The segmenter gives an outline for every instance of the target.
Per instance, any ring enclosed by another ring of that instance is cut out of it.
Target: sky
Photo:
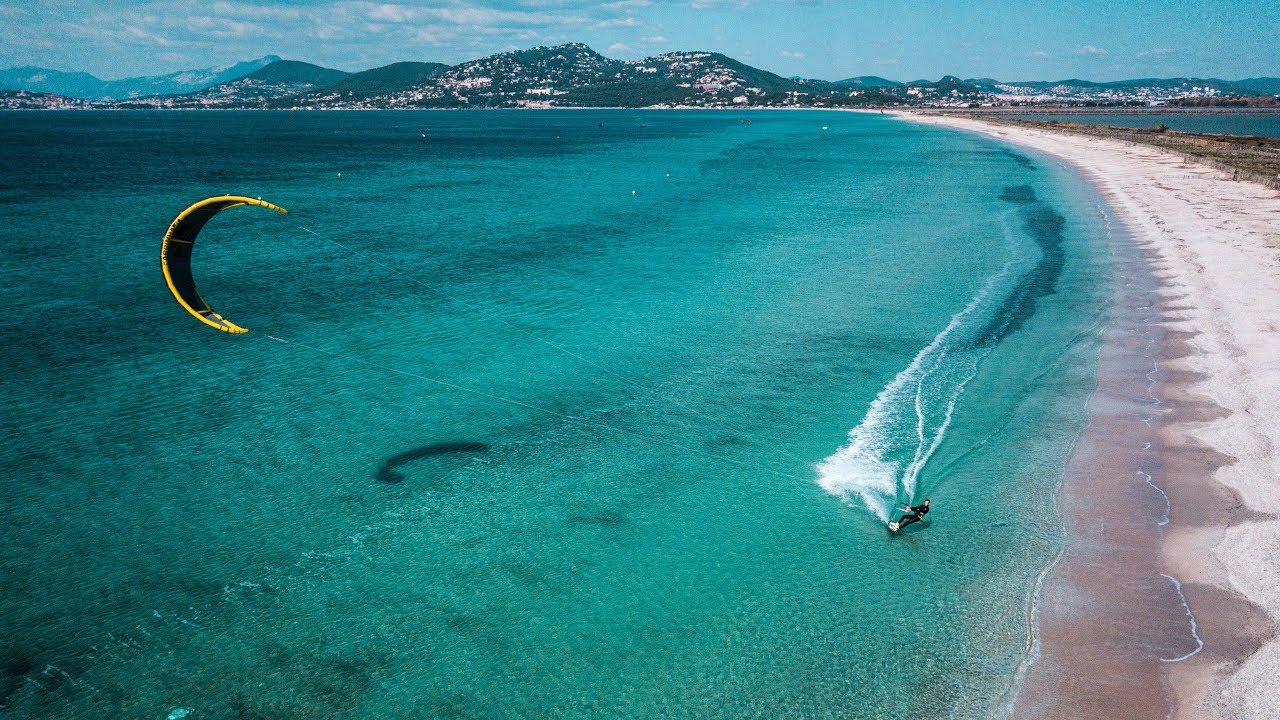
[[[1280,75],[1280,0],[1059,0],[1052,2],[957,0],[860,2],[845,0],[402,0],[393,3],[351,0],[0,0],[0,67],[32,65],[68,71],[87,71],[105,80],[224,65],[272,54],[354,72],[401,60],[457,63],[502,51],[579,41],[612,58],[634,59],[677,50],[714,50],[777,74],[835,80],[864,74],[905,81],[952,75],[1008,80],[1113,79],[1187,76],[1232,79]]]

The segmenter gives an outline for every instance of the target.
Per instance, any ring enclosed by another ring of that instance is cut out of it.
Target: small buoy
[[[666,177],[670,177],[670,172],[666,172]]]
[[[341,172],[338,172],[337,175],[339,177],[341,177]]]
[[[632,190],[631,193],[633,196],[637,194],[637,192],[636,190]]]
[[[424,132],[421,136],[422,138],[426,138],[426,136]]]
[[[828,130],[828,126],[822,126],[821,130],[826,131]]]

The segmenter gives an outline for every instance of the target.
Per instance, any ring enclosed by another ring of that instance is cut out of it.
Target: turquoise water
[[[1280,137],[1280,112],[1208,112],[1148,113],[1103,113],[1031,114],[1011,117],[1041,121],[1055,120],[1062,122],[1137,128],[1154,128],[1162,123],[1172,130],[1202,133],[1275,137]]]
[[[1110,273],[1096,197],[1056,163],[1012,152],[985,139],[861,114],[798,112],[398,112],[391,113],[11,113],[0,116],[0,302],[3,308],[3,557],[3,709],[13,717],[568,717],[986,717],[1006,707],[1028,645],[1028,594],[1062,542],[1052,498],[1068,451],[1083,422]],[[159,240],[172,217],[195,198],[230,192],[260,196],[292,213],[234,208],[209,223],[195,251],[195,274],[206,299],[250,334],[230,337],[197,323],[170,298],[158,268]],[[895,500],[933,498],[931,522],[890,538],[882,520]]]

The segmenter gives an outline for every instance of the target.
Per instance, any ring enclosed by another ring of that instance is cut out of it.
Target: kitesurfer
[[[905,514],[897,520],[889,523],[889,527],[891,531],[896,532],[908,525],[913,523],[922,521],[930,508],[930,499],[925,499],[922,504],[915,506],[904,506],[901,508]]]

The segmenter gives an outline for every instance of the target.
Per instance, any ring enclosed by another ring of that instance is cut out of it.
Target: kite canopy
[[[236,325],[214,312],[197,290],[191,271],[191,257],[196,237],[207,222],[216,215],[226,209],[243,205],[255,205],[284,214],[289,212],[264,200],[241,196],[217,196],[202,200],[190,206],[175,218],[165,235],[162,243],[161,262],[165,280],[178,303],[200,321],[218,330],[233,334],[247,333],[247,329]]]

